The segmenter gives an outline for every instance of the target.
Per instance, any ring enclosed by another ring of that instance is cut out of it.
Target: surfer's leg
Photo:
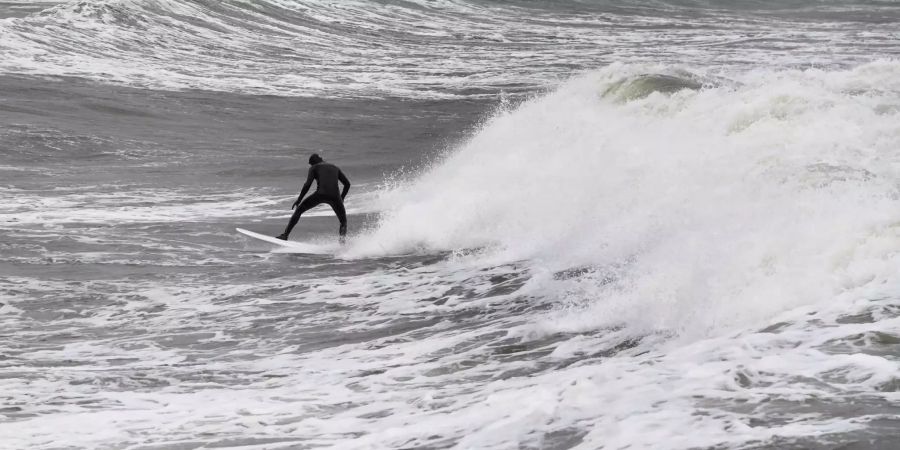
[[[286,240],[294,227],[303,213],[323,202],[322,199],[315,193],[302,201],[295,210],[285,230],[278,238],[281,239]]]
[[[337,200],[329,202],[329,204],[332,208],[336,215],[340,223],[339,234],[342,238],[346,235],[347,229],[347,223],[346,212],[342,201]]]

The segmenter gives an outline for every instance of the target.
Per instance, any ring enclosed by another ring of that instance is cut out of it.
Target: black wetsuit
[[[316,206],[323,203],[327,204],[332,208],[340,222],[339,234],[343,237],[346,233],[347,222],[343,199],[349,190],[350,184],[349,180],[337,166],[325,162],[321,162],[311,166],[308,172],[308,177],[298,198],[298,203],[310,188],[311,184],[315,179],[317,186],[316,192],[300,202],[292,216],[284,232],[280,237],[286,239],[303,213]],[[339,193],[338,186],[339,180],[343,186],[343,191]]]

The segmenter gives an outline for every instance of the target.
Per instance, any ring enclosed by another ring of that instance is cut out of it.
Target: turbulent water
[[[0,449],[390,448],[570,449],[900,449],[900,4],[886,0],[604,0],[516,1],[108,0],[59,2],[0,0]],[[354,184],[347,200],[351,236],[343,246],[336,239],[338,223],[326,206],[304,215],[292,237],[308,244],[309,253],[290,253],[233,232],[236,226],[274,235],[282,231],[313,151],[342,167]]]

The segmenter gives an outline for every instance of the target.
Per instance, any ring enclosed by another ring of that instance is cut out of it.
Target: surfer
[[[285,241],[303,213],[316,206],[323,203],[328,204],[333,210],[340,222],[339,234],[342,239],[346,235],[347,223],[346,214],[343,201],[347,194],[351,184],[342,171],[336,166],[326,162],[317,154],[312,154],[308,161],[310,166],[307,179],[302,188],[299,196],[292,206],[295,210],[287,226],[282,234],[276,237]],[[314,179],[317,184],[316,192],[303,200]],[[338,180],[343,186],[342,192],[338,193]]]

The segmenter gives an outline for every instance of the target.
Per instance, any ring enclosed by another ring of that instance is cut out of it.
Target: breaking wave
[[[585,316],[580,326],[593,327],[628,325],[644,330],[699,335],[755,324],[789,308],[832,299],[851,290],[900,284],[900,173],[896,162],[900,159],[900,63],[887,61],[844,71],[759,71],[730,78],[648,66],[615,65],[571,81],[552,94],[529,101],[514,110],[498,112],[471,139],[412,182],[383,193],[384,214],[380,225],[356,244],[349,256],[444,250],[473,252],[464,258],[482,264],[525,260],[548,278],[549,297],[591,301],[598,313]]]

